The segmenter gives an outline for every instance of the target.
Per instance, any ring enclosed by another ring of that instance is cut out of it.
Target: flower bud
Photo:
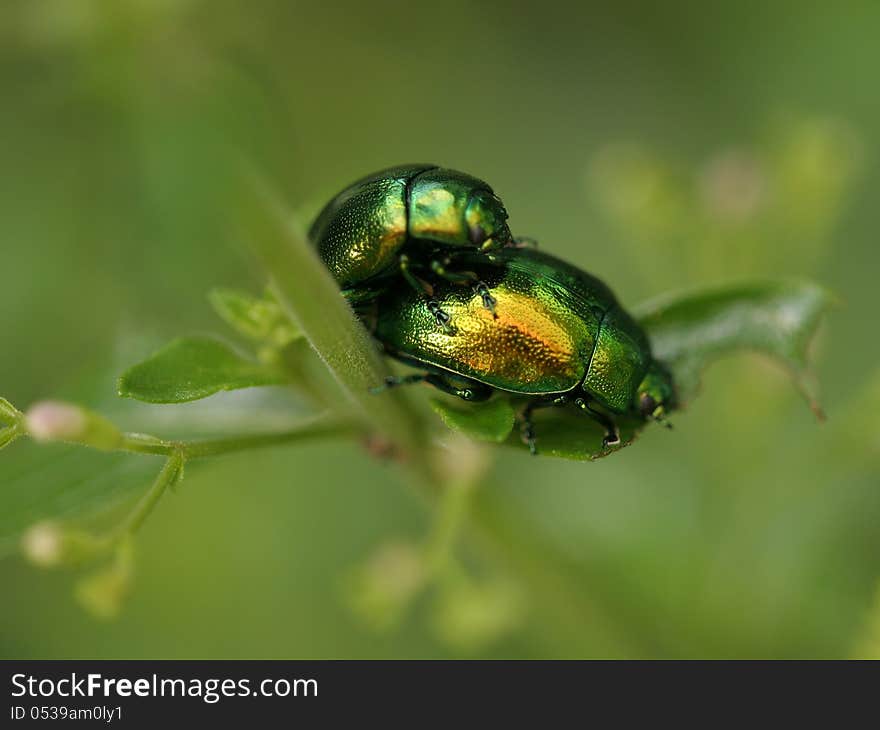
[[[114,424],[98,414],[73,404],[55,401],[43,401],[32,406],[25,415],[25,426],[28,434],[37,441],[47,442],[60,441],[80,444],[103,450],[112,450],[120,444],[122,435]]]
[[[520,627],[526,614],[525,598],[518,586],[504,578],[489,578],[479,583],[457,582],[443,589],[433,612],[432,622],[434,630],[443,641],[464,652],[477,652]]]
[[[382,546],[363,564],[358,566],[350,578],[347,592],[351,607],[361,618],[378,630],[389,629],[396,625],[429,578],[422,552],[417,546],[406,543],[389,543]]]
[[[74,591],[77,600],[83,608],[96,618],[110,620],[118,616],[131,589],[133,576],[133,553],[130,541],[123,541],[119,546],[111,563],[104,568],[79,580]]]
[[[68,529],[56,522],[44,521],[35,524],[27,530],[22,539],[22,549],[26,558],[38,567],[49,568],[77,563],[91,558],[100,552],[104,545],[99,539],[83,531]]]

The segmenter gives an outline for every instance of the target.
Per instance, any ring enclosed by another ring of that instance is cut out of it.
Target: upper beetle
[[[431,297],[433,287],[424,280],[441,278],[457,284],[469,284],[479,291],[483,305],[492,310],[495,301],[473,273],[456,270],[455,257],[461,249],[489,251],[509,245],[512,241],[505,208],[488,184],[465,173],[429,164],[410,164],[386,169],[358,180],[336,195],[323,209],[310,227],[309,238],[350,301],[357,302],[372,298],[384,288],[390,275],[400,273],[414,288],[425,293],[431,301],[428,308],[439,323],[448,324],[448,317]]]
[[[434,294],[453,318],[449,332],[437,332],[423,308],[405,285],[389,287],[363,314],[389,355],[422,369],[423,374],[386,378],[385,387],[414,382],[426,382],[469,401],[486,400],[496,390],[529,397],[521,415],[522,435],[534,454],[536,441],[530,415],[535,408],[573,404],[606,428],[605,446],[619,444],[616,416],[660,420],[676,405],[675,387],[669,371],[653,357],[647,336],[601,280],[553,256],[530,249],[507,249],[492,254],[492,262],[477,260],[469,262],[498,298],[498,316],[494,319],[482,308],[477,295],[443,283]]]

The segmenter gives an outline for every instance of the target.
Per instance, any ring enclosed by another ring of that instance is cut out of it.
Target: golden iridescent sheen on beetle
[[[507,248],[492,254],[490,261],[474,256],[461,258],[492,291],[497,303],[497,316],[486,310],[477,291],[446,281],[435,286],[434,296],[451,318],[449,327],[439,330],[414,291],[400,284],[388,287],[375,301],[369,312],[374,334],[389,355],[427,371],[423,374],[386,379],[386,386],[423,381],[470,401],[484,400],[497,390],[530,397],[522,416],[523,434],[533,453],[537,445],[530,415],[535,408],[573,404],[606,427],[606,446],[620,442],[614,416],[633,416],[660,421],[675,404],[675,392],[670,373],[653,358],[646,334],[619,304],[611,290],[597,278],[553,256],[536,250]]]

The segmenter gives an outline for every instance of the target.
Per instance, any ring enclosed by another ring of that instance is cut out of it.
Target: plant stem
[[[203,441],[164,441],[148,435],[127,433],[123,435],[123,449],[139,453],[168,455],[167,460],[156,479],[125,520],[106,537],[101,539],[108,546],[116,544],[119,540],[137,531],[152,511],[166,490],[171,487],[182,477],[184,466],[188,460],[213,456],[307,439],[336,435],[344,432],[339,423],[328,419],[323,419],[287,431],[248,435]]]
[[[382,434],[398,447],[406,461],[423,480],[433,483],[434,479],[428,463],[424,422],[414,410],[407,407],[399,394],[370,395],[369,390],[382,382],[388,372],[373,341],[339,292],[339,288],[274,192],[254,172],[246,169],[241,176],[241,203],[243,233],[268,275],[271,288],[284,311],[304,334],[315,351],[331,372],[345,395],[353,417]]]
[[[182,451],[175,451],[168,459],[148,491],[139,501],[131,513],[119,526],[113,533],[118,537],[132,534],[138,530],[157,503],[168,487],[172,486],[182,475],[185,459]]]
[[[430,533],[424,546],[426,563],[434,576],[442,573],[449,565],[453,555],[454,547],[468,514],[473,486],[468,484],[456,483],[446,486],[439,498],[438,510]]]
[[[151,435],[136,433],[125,433],[118,450],[144,454],[171,456],[176,453],[182,453],[187,460],[214,456],[247,450],[294,442],[334,436],[354,432],[354,427],[338,420],[325,417],[318,417],[285,431],[240,435],[214,439],[187,441],[163,440]]]
[[[354,427],[344,425],[330,419],[317,423],[313,422],[297,428],[282,432],[258,434],[211,440],[184,442],[182,448],[187,458],[200,458],[293,442],[335,436],[355,431]]]

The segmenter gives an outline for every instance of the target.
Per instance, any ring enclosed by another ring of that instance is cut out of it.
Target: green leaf
[[[267,343],[279,348],[285,346],[302,335],[284,314],[276,301],[270,297],[260,298],[232,289],[218,288],[209,292],[209,300],[220,317],[240,334],[259,342]]]
[[[220,391],[279,384],[285,380],[282,374],[274,368],[243,358],[221,341],[208,337],[188,337],[175,340],[143,362],[127,370],[119,379],[118,388],[119,395],[151,403],[180,403],[204,398]]]
[[[88,519],[108,513],[144,491],[161,464],[153,457],[141,457],[125,453],[105,453],[62,444],[43,445],[21,438],[15,446],[2,452],[0,503],[0,557],[15,549],[22,534],[33,525],[46,520],[61,521]]]
[[[507,439],[513,429],[515,418],[515,411],[508,398],[497,397],[483,403],[474,403],[456,402],[438,399],[430,399],[431,406],[449,428],[458,431],[473,439],[500,443]]]
[[[6,427],[0,429],[0,449],[2,449],[10,444],[21,435],[20,429],[15,425]]]
[[[655,357],[671,367],[682,402],[691,400],[698,390],[700,373],[713,360],[724,355],[748,351],[764,354],[780,362],[788,368],[795,382],[817,414],[822,415],[816,399],[816,388],[808,368],[808,348],[822,317],[835,301],[832,295],[820,286],[807,282],[780,281],[741,284],[737,286],[668,296],[636,309],[639,320],[650,337]],[[601,426],[571,407],[536,410],[533,419],[539,454],[578,460],[591,460],[605,456],[632,443],[646,424],[636,419],[617,419],[622,444],[609,448],[602,445],[604,432]],[[508,437],[507,444],[521,448],[526,447],[515,432]]]
[[[778,281],[746,283],[731,287],[667,296],[644,305],[637,310],[640,322],[650,337],[655,356],[672,368],[681,401],[688,402],[698,390],[700,373],[713,359],[739,351],[754,351],[774,358],[789,369],[796,384],[817,414],[821,413],[817,401],[817,389],[808,367],[808,348],[822,317],[836,300],[823,287],[807,282]]]

